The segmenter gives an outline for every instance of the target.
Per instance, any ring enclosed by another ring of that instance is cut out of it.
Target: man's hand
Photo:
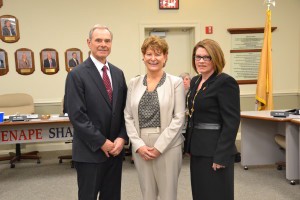
[[[143,146],[141,147],[137,150],[137,151],[141,157],[145,160],[154,160],[152,159],[156,158],[153,152],[150,151],[154,148],[152,148],[147,146]]]
[[[125,140],[123,138],[119,138],[119,137],[115,139],[114,144],[114,148],[108,152],[112,155],[115,156],[119,155],[122,151],[125,143]]]
[[[105,153],[107,157],[111,157],[109,155],[109,153],[114,147],[115,146],[114,143],[113,144],[110,140],[106,139],[106,141],[101,148],[104,153]]]

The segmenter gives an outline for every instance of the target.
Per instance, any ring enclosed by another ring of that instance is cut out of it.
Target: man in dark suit
[[[100,200],[121,200],[121,180],[122,164],[124,153],[123,147],[128,138],[125,127],[123,109],[124,111],[127,91],[126,81],[123,73],[120,69],[108,62],[106,58],[111,53],[112,34],[108,28],[100,25],[95,25],[90,31],[87,43],[91,51],[90,57],[76,67],[68,74],[66,82],[66,106],[70,120],[74,128],[72,152],[72,157],[77,173],[78,189],[78,200],[96,200],[100,191]]]
[[[77,54],[78,53],[74,52],[72,53],[72,57],[69,61],[69,67],[74,67],[78,65],[79,63],[78,59],[77,58]]]
[[[47,57],[44,61],[44,67],[49,68],[55,68],[56,66],[56,60],[52,58],[51,52],[47,52]]]
[[[0,59],[0,68],[4,68],[4,61]]]

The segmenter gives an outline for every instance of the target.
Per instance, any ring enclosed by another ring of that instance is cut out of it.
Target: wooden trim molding
[[[230,50],[230,53],[237,53],[250,52],[261,52],[261,49],[247,49],[245,50]]]
[[[228,28],[227,31],[231,34],[242,34],[257,33],[264,33],[264,27],[258,27],[254,28]],[[271,27],[271,30],[272,32],[276,30],[278,28],[276,27]]]

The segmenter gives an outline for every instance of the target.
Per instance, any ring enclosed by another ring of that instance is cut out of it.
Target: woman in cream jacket
[[[156,200],[159,196],[161,200],[173,200],[177,199],[177,184],[182,162],[182,144],[184,140],[181,131],[185,121],[185,100],[183,83],[182,79],[165,73],[163,69],[167,60],[168,50],[168,46],[165,40],[155,36],[151,36],[144,41],[141,49],[143,54],[143,59],[147,69],[147,74],[143,76],[139,76],[132,79],[129,84],[125,112],[126,129],[132,145],[132,153],[137,170],[142,194],[144,200]]]

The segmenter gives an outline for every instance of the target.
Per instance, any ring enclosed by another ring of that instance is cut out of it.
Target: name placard
[[[13,122],[16,121],[23,121],[27,120],[27,116],[11,116],[10,115],[9,120]]]

